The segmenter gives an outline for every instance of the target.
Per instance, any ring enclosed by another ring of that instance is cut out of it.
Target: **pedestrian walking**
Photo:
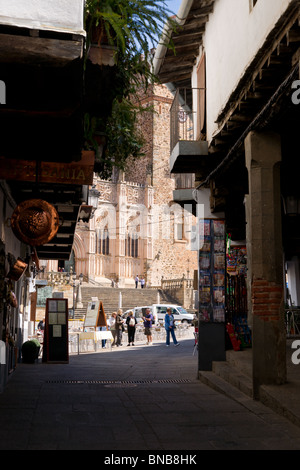
[[[168,347],[170,344],[170,333],[171,335],[175,346],[178,346],[179,344],[176,338],[175,332],[176,326],[175,327],[174,317],[172,313],[172,309],[171,308],[167,308],[167,312],[165,316],[165,320],[166,340],[166,346]]]
[[[40,332],[43,332],[45,328],[45,319],[41,320],[40,321],[38,324],[38,327],[37,327]]]
[[[117,330],[116,337],[117,337],[116,346],[122,346],[122,334],[124,330],[124,324],[123,313],[122,309],[118,309],[116,319],[116,332]]]
[[[140,279],[141,287],[143,289],[145,285],[145,279],[142,277],[141,281]]]
[[[139,279],[138,275],[136,275],[135,280],[135,287],[138,288]]]
[[[108,326],[111,332],[113,339],[112,346],[115,346],[116,344],[116,337],[117,333],[116,326],[116,320],[117,312],[113,312],[111,316],[108,320]]]
[[[147,338],[147,345],[152,345],[152,325],[154,321],[154,318],[152,314],[151,313],[149,308],[146,309],[145,317],[143,317],[144,323],[144,328],[145,328],[144,332]]]
[[[128,345],[126,346],[130,346],[131,343],[133,347],[134,345],[134,340],[136,327],[137,321],[133,314],[133,311],[130,311],[126,320],[128,335]]]

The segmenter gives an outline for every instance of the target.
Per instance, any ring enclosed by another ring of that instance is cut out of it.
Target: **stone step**
[[[253,391],[252,380],[248,376],[243,373],[237,368],[232,366],[226,362],[213,362],[212,366],[212,370],[214,374],[221,378],[251,398],[253,395]]]
[[[261,408],[261,404],[257,401],[253,400],[253,397],[243,392],[238,388],[214,373],[213,371],[199,371],[198,376],[200,381],[214,390],[225,395],[229,398],[237,402],[244,407],[250,411],[257,414]]]
[[[252,367],[252,350],[250,348],[240,351],[230,350],[226,351],[226,361],[216,361],[212,363],[212,371],[199,371],[199,379],[214,389],[220,389],[219,392],[223,387],[223,393],[227,394],[227,390],[234,394],[241,394],[253,399]]]
[[[92,297],[98,297],[99,300],[102,301],[105,313],[109,315],[118,309],[119,304],[120,292],[122,295],[122,308],[124,312],[137,306],[150,305],[157,302],[159,292],[159,302],[179,304],[172,297],[165,293],[161,289],[137,288],[121,288],[123,289],[107,287],[99,287],[84,285],[81,288],[81,301],[83,305],[83,310],[75,309],[75,319],[84,316],[87,308],[87,304],[91,301]]]

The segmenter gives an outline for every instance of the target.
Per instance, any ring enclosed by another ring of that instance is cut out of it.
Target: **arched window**
[[[95,250],[97,254],[109,255],[109,232],[107,226],[106,228],[102,230],[98,229],[96,235],[95,240],[96,246],[96,250]]]
[[[138,238],[136,237],[132,237],[127,233],[125,241],[125,256],[131,257],[138,258]]]

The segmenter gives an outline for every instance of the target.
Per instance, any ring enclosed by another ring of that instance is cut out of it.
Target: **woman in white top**
[[[109,328],[112,334],[113,339],[112,346],[115,346],[116,342],[116,337],[117,333],[116,328],[116,319],[117,313],[115,312],[113,312],[111,317],[109,318],[107,323],[108,323]]]

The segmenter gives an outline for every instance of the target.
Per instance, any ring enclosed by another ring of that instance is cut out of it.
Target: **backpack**
[[[135,320],[132,316],[132,318],[130,318],[129,322],[129,326],[135,326]]]

